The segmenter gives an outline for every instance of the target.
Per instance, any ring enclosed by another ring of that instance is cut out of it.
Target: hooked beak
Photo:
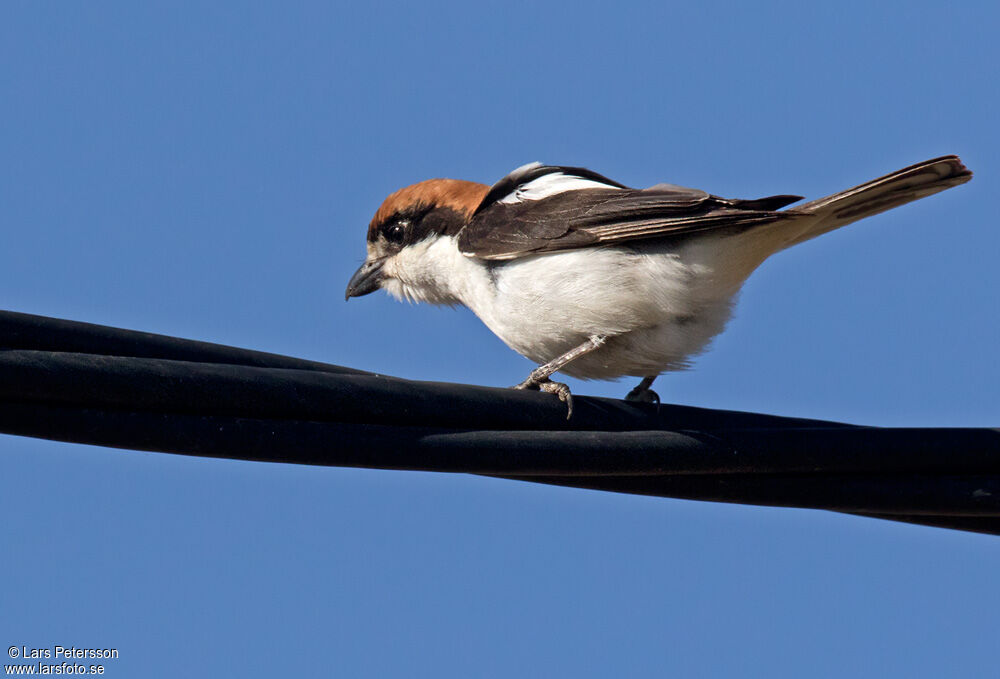
[[[345,301],[353,297],[360,297],[371,293],[379,289],[382,279],[382,269],[386,259],[376,259],[364,262],[358,270],[354,273],[349,282],[345,294]]]

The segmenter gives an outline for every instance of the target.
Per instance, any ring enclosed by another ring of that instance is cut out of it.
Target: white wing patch
[[[538,200],[567,191],[592,188],[621,189],[619,187],[593,180],[565,174],[557,171],[542,176],[521,185],[497,202],[509,204]],[[520,174],[524,174],[541,165],[536,162],[521,167],[511,173],[511,179]]]

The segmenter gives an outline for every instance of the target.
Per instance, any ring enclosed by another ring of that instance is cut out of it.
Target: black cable
[[[407,381],[321,363],[187,340],[11,312],[0,312],[0,432],[130,449],[225,458],[320,465],[472,473],[567,486],[690,499],[821,509],[1000,535],[1000,431],[993,429],[882,428],[691,407],[627,403],[612,399],[576,396],[573,419],[565,420],[565,406],[551,395],[465,385]]]

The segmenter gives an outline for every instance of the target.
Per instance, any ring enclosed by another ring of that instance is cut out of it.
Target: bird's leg
[[[605,343],[607,336],[603,335],[593,335],[586,341],[549,362],[542,365],[531,372],[526,380],[514,388],[532,388],[532,386],[548,380],[552,374],[574,360],[600,347]]]
[[[572,416],[572,397],[568,386],[562,383],[554,382],[550,379],[551,375],[572,361],[600,347],[605,343],[607,336],[603,335],[593,335],[585,342],[537,368],[530,373],[527,379],[512,388],[519,389],[535,389],[550,393],[556,394],[560,400],[566,403],[568,408],[567,419]]]
[[[654,403],[660,404],[660,400],[658,394],[650,388],[657,376],[645,376],[638,385],[627,394],[625,398],[626,401]]]

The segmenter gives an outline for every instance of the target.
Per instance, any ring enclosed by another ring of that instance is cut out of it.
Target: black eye
[[[401,243],[406,235],[406,222],[397,222],[387,225],[383,230],[383,235],[389,242],[396,243]]]

